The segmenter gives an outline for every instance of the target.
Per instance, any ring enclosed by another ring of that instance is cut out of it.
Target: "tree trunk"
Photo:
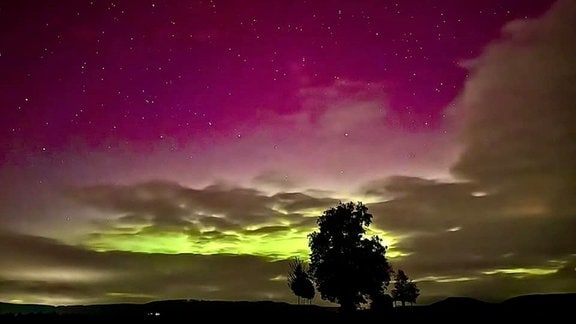
[[[400,301],[402,302],[402,306],[405,307],[405,301],[404,300]]]

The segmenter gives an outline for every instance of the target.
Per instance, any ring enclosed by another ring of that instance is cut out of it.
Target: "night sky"
[[[262,1],[43,1],[16,0],[0,2],[0,301],[57,304],[128,302],[186,298],[200,299],[297,301],[286,284],[289,257],[308,255],[307,234],[316,229],[316,216],[341,201],[364,201],[375,218],[371,233],[382,235],[393,267],[402,269],[420,285],[422,303],[457,295],[494,301],[521,294],[576,291],[576,1],[462,0]]]

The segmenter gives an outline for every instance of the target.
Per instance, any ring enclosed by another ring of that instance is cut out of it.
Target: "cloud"
[[[297,255],[306,257],[307,253],[307,236],[315,225],[315,217],[328,207],[335,205],[338,201],[332,198],[316,197],[297,192],[283,192],[267,195],[257,190],[227,185],[213,185],[200,189],[189,188],[176,183],[164,181],[152,181],[131,185],[99,185],[80,187],[70,187],[65,190],[66,196],[82,208],[90,208],[96,210],[95,228],[88,230],[79,238],[71,239],[75,243],[100,251],[128,251],[152,253],[243,254],[265,256],[269,258],[282,259]]]
[[[487,200],[492,201],[497,204],[501,201],[499,197],[492,196],[488,197],[475,197],[476,186],[472,184],[455,182],[449,183],[434,180],[412,177],[395,176],[382,180],[372,182],[363,187],[364,193],[371,194],[387,200],[369,204],[371,212],[376,216],[374,221],[377,226],[396,232],[408,234],[415,232],[432,232],[443,231],[481,220],[494,211],[487,207]],[[484,208],[488,211],[483,213],[477,212]]]
[[[341,135],[365,131],[374,127],[383,128],[387,105],[386,90],[383,84],[346,80],[336,80],[331,86],[325,86],[304,88],[300,90],[303,110],[310,114],[308,118],[314,128],[319,131],[317,133],[328,136]]]
[[[340,202],[336,199],[327,197],[314,197],[303,193],[297,192],[289,192],[287,193],[279,193],[274,195],[273,197],[277,202],[278,206],[281,206],[282,209],[288,212],[301,212],[309,210],[321,211],[317,215],[319,216],[322,211],[334,206]]]
[[[481,297],[502,298],[521,293],[540,292],[562,292],[574,290],[574,256],[576,252],[576,238],[573,233],[576,223],[576,181],[574,162],[576,158],[576,111],[573,106],[576,100],[576,51],[576,2],[559,0],[543,17],[533,20],[515,21],[505,26],[502,38],[488,46],[480,57],[467,64],[472,73],[458,99],[459,115],[462,121],[460,137],[464,150],[452,169],[458,181],[447,182],[417,177],[391,177],[372,181],[363,186],[362,192],[385,200],[369,205],[377,226],[404,235],[396,246],[410,254],[397,260],[396,266],[413,273],[416,278],[430,278],[421,282],[426,294],[465,295]]]
[[[449,136],[443,132],[414,133],[392,127],[387,119],[388,103],[386,86],[381,83],[342,79],[320,86],[307,86],[299,90],[300,105],[293,111],[281,114],[266,110],[252,120],[237,127],[237,132],[242,134],[241,138],[232,142],[228,140],[217,143],[218,150],[203,152],[203,159],[210,156],[209,166],[222,166],[220,176],[235,181],[240,173],[245,178],[238,182],[245,186],[257,186],[272,193],[282,191],[304,191],[309,189],[328,188],[342,195],[351,193],[354,187],[374,177],[374,174],[387,175],[412,173],[420,176],[432,174],[442,175],[454,159],[456,151]]]
[[[570,229],[576,225],[576,219],[566,219],[554,222],[549,220],[528,218],[524,220],[506,219],[487,221],[469,225],[463,225],[459,230],[436,232],[425,235],[416,235],[399,242],[398,246],[411,254],[398,262],[413,269],[422,275],[442,275],[473,276],[482,271],[488,271],[501,268],[521,268],[558,267],[564,262],[572,258],[576,241],[572,234]]]
[[[160,299],[184,298],[207,299],[260,300],[270,299],[287,301],[291,299],[291,293],[284,281],[276,281],[272,279],[285,274],[288,268],[287,261],[270,261],[262,257],[250,256],[215,255],[207,256],[188,254],[171,255],[165,254],[147,254],[128,252],[95,252],[79,247],[68,246],[54,240],[16,233],[0,232],[0,253],[3,257],[0,261],[0,299],[8,301],[18,299],[28,302],[58,304],[74,303],[139,302]],[[243,276],[247,272],[251,276]]]
[[[480,274],[474,277],[458,277],[445,279],[435,278],[430,278],[430,280],[418,281],[418,285],[421,291],[425,293],[419,301],[424,303],[455,296],[473,296],[479,299],[492,302],[498,302],[515,296],[538,293],[551,293],[572,292],[576,290],[576,273],[575,268],[576,264],[572,263],[550,273],[519,276],[514,276],[500,273],[494,274]]]
[[[576,101],[576,46],[573,41],[576,37],[576,6],[573,1],[558,1],[547,14],[537,20],[513,21],[506,26],[501,40],[488,46],[482,55],[471,64],[471,75],[460,98],[461,117],[464,121],[460,138],[466,147],[460,159],[452,168],[455,173],[489,189],[517,193],[518,197],[541,202],[545,210],[552,209],[555,214],[573,214],[576,210],[571,198],[576,194],[576,172],[572,162],[576,159],[576,111],[573,106]]]
[[[479,272],[500,267],[536,267],[554,260],[564,260],[574,253],[576,241],[571,229],[576,226],[576,217],[544,217],[521,213],[512,208],[520,205],[515,199],[516,195],[507,195],[503,193],[488,193],[484,196],[479,194],[477,186],[471,183],[443,183],[438,181],[406,177],[395,177],[382,181],[372,183],[366,187],[368,191],[384,192],[390,198],[383,202],[372,203],[368,205],[374,216],[374,224],[379,228],[387,230],[403,238],[394,247],[411,254],[398,260],[399,265],[406,266],[421,275],[450,275],[473,276]],[[384,187],[378,187],[375,183],[382,183]]]
[[[256,190],[218,185],[213,185],[200,189],[186,188],[176,183],[164,181],[152,181],[133,185],[99,185],[68,189],[67,195],[78,202],[106,212],[143,219],[148,218],[157,226],[168,225],[173,225],[178,227],[190,225],[192,220],[210,219],[202,216],[221,216],[231,221],[246,224],[254,222],[265,222],[266,218],[271,218],[276,214],[269,207],[272,202],[269,198]]]
[[[303,184],[303,180],[299,179],[297,180],[293,179],[294,177],[289,176],[288,172],[284,172],[269,170],[260,173],[252,179],[252,183],[257,187],[262,187],[275,189],[284,191],[287,190],[297,188],[298,186]]]

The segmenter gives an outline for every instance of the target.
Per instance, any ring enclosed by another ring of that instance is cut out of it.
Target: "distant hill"
[[[502,304],[508,307],[534,307],[539,308],[552,309],[568,307],[572,308],[576,307],[576,293],[561,293],[557,294],[542,294],[526,295],[514,297],[503,302]]]
[[[471,308],[488,307],[496,305],[494,304],[467,297],[450,297],[435,303],[430,306],[439,309],[447,308],[445,309],[462,308]]]

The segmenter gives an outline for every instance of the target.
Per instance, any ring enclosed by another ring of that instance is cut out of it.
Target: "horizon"
[[[170,4],[158,1],[61,1],[51,4],[29,0],[0,3],[0,70],[4,76],[0,92],[0,252],[0,302],[34,304],[146,303],[153,300],[296,301],[286,283],[290,257],[309,258],[308,234],[317,229],[316,218],[341,201],[364,202],[374,218],[367,234],[381,236],[393,269],[403,269],[422,291],[416,304],[429,304],[455,295],[490,302],[531,294],[576,292],[576,202],[576,173],[572,162],[576,159],[576,82],[576,2],[569,0],[467,2],[454,0],[389,2],[374,0],[331,2],[319,1],[189,1]],[[336,305],[322,300],[317,292],[315,305]]]
[[[338,308],[339,306],[334,303],[322,303],[318,304],[314,303],[310,304],[298,303],[294,301],[258,300],[250,300],[208,299],[161,299],[142,302],[130,302],[108,303],[86,304],[63,304],[59,305],[47,304],[31,304],[14,302],[10,303],[0,301],[0,303],[15,305],[30,306],[44,306],[57,307],[80,306],[95,306],[118,305],[144,305],[152,303],[175,302],[202,302],[245,303],[275,303],[306,307],[308,306],[330,308]],[[513,296],[499,301],[488,301],[467,296],[449,296],[442,299],[433,301],[429,303],[414,303],[403,306],[400,304],[395,304],[393,308],[429,306],[452,299],[467,299],[490,304],[499,304],[518,298],[546,296],[553,296],[570,295],[575,296],[576,292],[564,292],[556,293],[553,292],[549,293],[537,293]]]

